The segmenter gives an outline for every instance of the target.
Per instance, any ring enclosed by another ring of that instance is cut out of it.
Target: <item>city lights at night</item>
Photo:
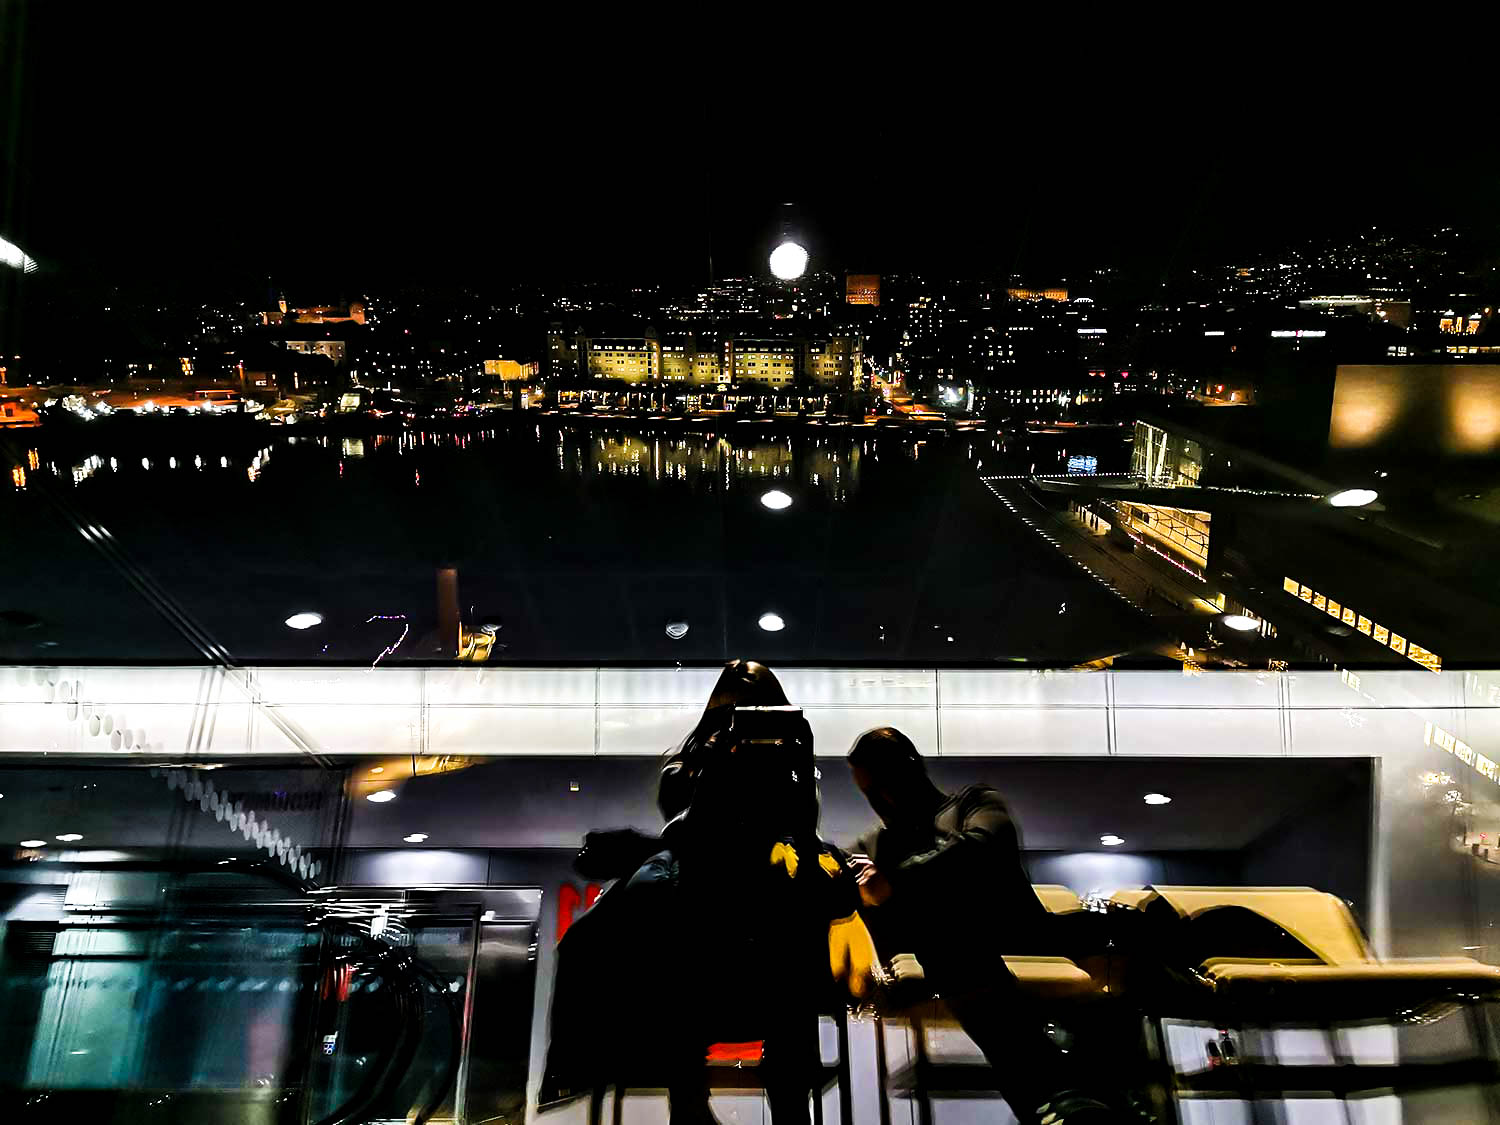
[[[905,24],[887,45],[783,17],[771,45],[732,35],[678,45],[655,20],[644,79],[622,33],[574,10],[297,8],[71,5],[19,0],[0,5],[0,458],[6,577],[0,594],[0,906],[0,1118],[44,1121],[504,1122],[508,1125],[874,1125],[1500,1122],[1500,550],[1500,149],[1489,136],[1485,72],[1408,34],[1362,42],[1356,24],[1185,53],[1140,11],[1092,51],[1078,28],[972,64],[954,47],[996,38],[944,24],[945,54],[928,60]]]

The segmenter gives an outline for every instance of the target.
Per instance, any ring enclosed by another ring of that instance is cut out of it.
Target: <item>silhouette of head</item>
[[[661,771],[658,793],[658,805],[664,819],[670,820],[687,808],[691,801],[696,773],[693,760],[695,753],[716,736],[729,728],[736,706],[787,706],[789,700],[774,674],[760,662],[738,659],[725,666],[714,686],[703,714],[695,727],[677,748],[670,753]]]
[[[928,776],[924,760],[910,739],[896,728],[887,726],[871,729],[858,736],[847,755],[854,781],[882,821],[888,826],[905,821],[922,818],[931,813],[936,789]]]

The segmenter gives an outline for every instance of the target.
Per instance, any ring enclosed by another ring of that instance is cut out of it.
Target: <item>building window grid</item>
[[[1284,591],[1354,628],[1362,634],[1436,673],[1441,671],[1442,659],[1436,653],[1389,630],[1385,627],[1318,592],[1306,584],[1287,576],[1282,583]]]

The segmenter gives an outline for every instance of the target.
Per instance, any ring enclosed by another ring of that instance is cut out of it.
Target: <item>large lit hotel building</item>
[[[807,390],[821,393],[848,392],[862,372],[863,342],[858,336],[800,337],[754,337],[730,335],[718,339],[691,334],[661,336],[652,328],[638,335],[578,336],[570,338],[556,327],[548,336],[549,371],[553,378],[597,380],[635,385],[658,384],[699,389],[722,387],[779,392]]]

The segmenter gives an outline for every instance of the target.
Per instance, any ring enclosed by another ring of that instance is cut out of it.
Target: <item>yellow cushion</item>
[[[1091,976],[1066,957],[1033,957],[1005,956],[1004,961],[1023,989],[1031,994],[1055,998],[1084,995],[1098,991],[1098,986]]]
[[[1433,958],[1331,965],[1277,962],[1248,962],[1216,961],[1205,966],[1205,971],[1216,983],[1235,984],[1254,982],[1311,984],[1364,983],[1377,986],[1382,983],[1439,982],[1466,987],[1478,985],[1493,988],[1500,987],[1500,967],[1487,965],[1469,958]]]
[[[1111,896],[1110,901],[1123,906],[1135,909],[1139,909],[1154,893],[1150,888],[1138,887],[1134,888],[1123,888],[1115,891]]]
[[[1033,890],[1046,909],[1052,913],[1068,913],[1082,910],[1082,902],[1078,895],[1064,885],[1033,885]]]
[[[1155,886],[1150,889],[1184,916],[1190,917],[1212,908],[1231,905],[1242,906],[1262,915],[1296,938],[1329,964],[1350,964],[1371,961],[1372,953],[1344,903],[1334,896],[1311,888],[1283,887],[1201,887]]]

